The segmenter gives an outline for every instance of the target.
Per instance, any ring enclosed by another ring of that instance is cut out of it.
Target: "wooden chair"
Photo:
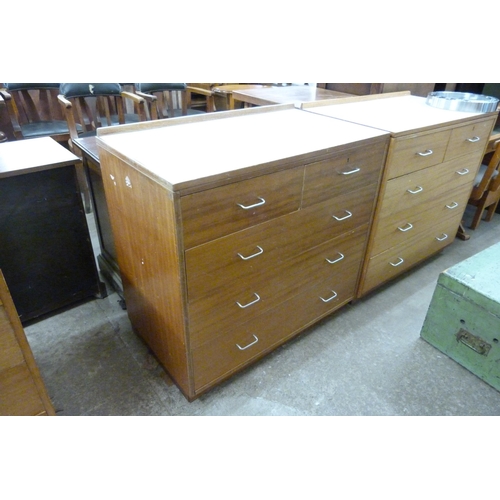
[[[470,228],[474,230],[478,227],[483,215],[483,212],[487,209],[485,221],[491,221],[500,199],[500,177],[499,173],[500,163],[500,143],[498,143],[492,157],[487,165],[481,165],[468,203],[473,206],[477,207]]]
[[[70,134],[70,146],[73,151],[72,140],[78,137],[84,137],[96,135],[96,128],[128,123],[135,123],[141,121],[146,121],[145,100],[133,93],[123,91],[120,83],[61,83],[58,98],[63,110]]]
[[[153,120],[211,112],[215,110],[213,93],[211,90],[189,86],[185,83],[137,83],[135,86],[135,93],[147,102],[147,109],[148,119]],[[203,96],[206,100],[206,111],[192,107],[193,100],[193,96]]]
[[[96,128],[122,124],[146,121],[146,104],[143,98],[132,93],[123,91],[120,83],[61,83],[58,97],[69,131],[69,147],[74,154],[82,158],[82,153],[73,141],[80,137],[96,136]],[[80,185],[84,201],[85,209],[88,214],[91,210],[90,191],[88,181],[82,166],[78,171]]]
[[[0,95],[6,103],[15,138],[24,139],[49,136],[62,143],[67,142],[70,137],[68,127],[56,98],[59,93],[59,83],[7,83],[2,91],[0,89]]]

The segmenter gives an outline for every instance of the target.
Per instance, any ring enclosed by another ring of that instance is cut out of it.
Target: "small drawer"
[[[434,165],[438,164],[442,162],[445,154],[450,134],[450,130],[441,131],[407,137],[395,138],[391,139],[391,147],[392,151],[388,157],[388,178],[393,178]]]
[[[412,207],[404,209],[390,216],[380,220],[376,230],[376,239],[371,250],[371,255],[375,255],[397,245],[402,244],[418,235],[429,231],[440,221],[446,220],[451,217],[461,216],[465,210],[470,194],[471,188],[467,185],[462,186],[442,197],[425,204],[420,210],[416,210]]]
[[[335,196],[354,190],[366,185],[378,183],[385,158],[386,146],[386,140],[369,146],[349,150],[335,156],[330,159],[307,165],[305,171],[303,202],[303,207],[330,199]]]
[[[383,220],[397,213],[411,209],[418,211],[426,208],[427,204],[438,198],[445,199],[447,194],[462,186],[466,185],[470,188],[478,167],[477,155],[473,153],[444,163],[395,178],[387,182],[383,199],[379,212],[379,219]]]
[[[190,294],[189,305],[190,331],[192,346],[196,346],[238,325],[246,322],[268,310],[272,309],[311,286],[333,280],[348,281],[353,277],[357,280],[365,247],[367,228],[365,225],[362,230],[349,233],[320,245],[283,262],[278,256],[274,265],[257,274],[245,276],[235,281],[228,273],[226,283],[220,280],[218,286],[211,286],[210,276],[207,276],[208,287],[198,294],[201,298],[195,299]]]
[[[475,123],[453,129],[451,135],[446,153],[445,160],[456,158],[465,154],[474,153],[481,157],[489,139],[495,118],[493,117],[487,120]]]
[[[244,324],[235,327],[230,331],[210,340],[192,351],[195,392],[200,393],[283,343],[308,326],[352,300],[357,278],[353,276],[347,279],[322,283],[303,291],[298,295]]]
[[[425,233],[417,236],[398,246],[392,248],[375,256],[370,259],[365,273],[361,281],[360,289],[358,293],[359,298],[373,289],[397,276],[450,244],[454,241],[461,219],[462,213],[458,213],[457,215],[448,219],[439,222],[431,229]]]
[[[190,248],[214,239],[252,226],[299,209],[301,200],[304,166],[258,177],[181,197],[180,202],[181,206],[184,242],[185,248]]]

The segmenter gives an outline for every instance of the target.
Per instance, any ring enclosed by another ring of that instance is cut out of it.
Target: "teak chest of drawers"
[[[360,98],[346,99],[339,103],[331,101],[327,104],[310,103],[302,107],[308,111],[373,127],[390,132],[391,138],[366,259],[360,282],[358,297],[363,295],[426,259],[453,242],[459,226],[473,186],[474,179],[481,162],[497,113],[467,113],[437,109],[427,105],[425,98],[412,96],[405,92]]]
[[[54,416],[55,412],[29,344],[2,272],[0,268],[0,416]]]
[[[191,400],[354,298],[360,273],[389,139],[385,132],[308,113],[289,104],[100,129],[98,136],[102,174],[129,316],[136,332],[143,337],[186,397]]]

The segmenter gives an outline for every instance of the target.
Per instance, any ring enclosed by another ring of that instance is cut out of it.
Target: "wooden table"
[[[95,136],[74,139],[73,143],[81,152],[82,159],[89,183],[89,188],[94,210],[93,211],[98,237],[100,248],[100,252],[97,257],[99,268],[103,275],[119,295],[123,298],[123,287],[119,267],[118,267],[115,247],[104,190],[101,171],[99,155]]]
[[[234,97],[234,91],[240,91],[255,89],[265,88],[267,86],[260,84],[227,84],[225,85],[220,85],[212,88],[214,95],[222,98],[224,102],[222,109],[217,110],[231,110],[235,108]]]
[[[24,322],[87,298],[102,296],[104,287],[99,279],[75,168],[80,162],[79,158],[50,137],[12,141],[0,144],[0,225],[1,229],[0,265],[20,318]]]
[[[277,104],[300,103],[347,97],[352,97],[352,94],[318,88],[313,86],[301,85],[290,85],[292,86],[274,87],[264,87],[256,89],[242,89],[233,91],[233,99],[242,101],[246,104],[259,105],[257,106]]]

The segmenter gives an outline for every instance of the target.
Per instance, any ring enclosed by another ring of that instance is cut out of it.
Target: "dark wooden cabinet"
[[[80,159],[49,138],[8,142],[0,145],[0,264],[20,318],[24,322],[84,299],[100,295],[102,291],[76,176],[75,165]]]

